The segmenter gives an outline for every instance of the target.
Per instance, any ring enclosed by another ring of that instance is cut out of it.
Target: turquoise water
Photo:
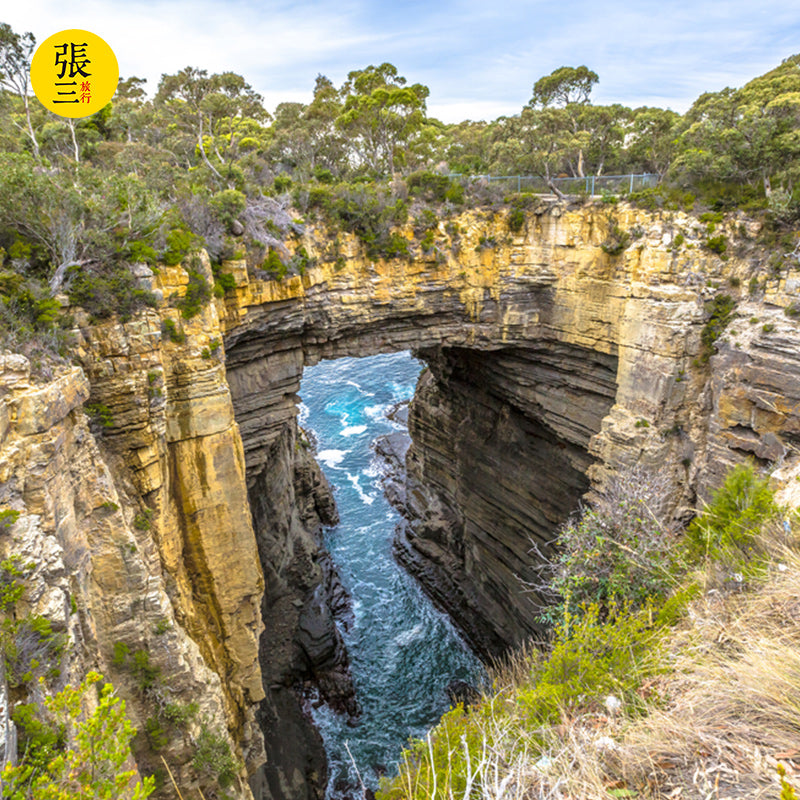
[[[378,466],[370,445],[379,436],[401,429],[385,415],[398,402],[411,398],[422,365],[407,353],[323,362],[303,371],[300,424],[317,438],[317,458],[333,488],[342,522],[326,532],[325,542],[339,570],[343,584],[352,596],[354,623],[343,635],[351,658],[353,678],[362,713],[355,726],[323,707],[313,712],[326,744],[331,772],[329,796],[348,796],[343,786],[358,784],[354,764],[367,787],[376,787],[380,771],[394,772],[401,750],[411,736],[421,736],[450,707],[445,688],[455,679],[478,683],[482,674],[480,662],[467,648],[446,617],[435,609],[413,580],[395,563],[391,551],[392,533],[400,517],[383,497]]]

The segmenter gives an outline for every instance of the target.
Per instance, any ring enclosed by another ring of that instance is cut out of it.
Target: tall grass
[[[666,600],[630,603],[615,595],[583,606],[576,614],[567,598],[548,643],[533,643],[511,656],[494,671],[492,688],[471,709],[453,708],[424,739],[413,742],[404,753],[398,776],[383,779],[378,800],[488,800],[532,798],[788,797],[800,771],[800,555],[786,509],[778,508],[768,484],[747,466],[735,470],[675,553],[684,579]],[[745,553],[758,560],[758,569],[740,571]]]

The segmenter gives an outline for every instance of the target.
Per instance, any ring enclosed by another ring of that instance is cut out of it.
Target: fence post
[[[634,176],[632,173],[630,176],[630,188],[629,193],[632,194],[633,192]]]
[[[519,175],[517,176],[518,186],[518,193],[521,193],[521,176]]]
[[[595,177],[593,174],[591,177],[591,196],[595,196]]]

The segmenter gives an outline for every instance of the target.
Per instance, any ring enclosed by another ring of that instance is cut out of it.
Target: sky
[[[337,0],[86,0],[67,2],[60,0],[8,0],[0,18],[19,33],[31,31],[39,43],[58,31],[79,27],[103,37],[116,53],[122,77],[146,77],[149,94],[154,93],[162,74],[171,74],[187,66],[240,73],[263,97],[268,111],[285,101],[310,102],[317,74],[324,74],[339,87],[349,71],[388,61],[410,82],[429,86],[428,114],[449,123],[515,114],[530,100],[534,81],[561,66],[586,65],[600,76],[591,98],[595,104],[620,103],[633,107],[653,105],[684,112],[702,92],[740,86],[800,50],[800,4],[795,0],[558,0]]]

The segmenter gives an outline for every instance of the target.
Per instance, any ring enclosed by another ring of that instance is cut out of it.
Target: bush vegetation
[[[748,464],[736,468],[682,537],[666,529],[659,518],[658,501],[663,499],[658,479],[641,472],[626,472],[598,502],[565,527],[559,540],[559,554],[550,567],[551,592],[556,598],[549,639],[512,655],[493,671],[493,680],[477,704],[454,707],[424,739],[413,741],[404,753],[398,776],[382,778],[378,800],[551,796],[556,791],[572,796],[662,796],[690,784],[721,793],[731,780],[741,792],[776,785],[777,777],[761,755],[765,748],[778,752],[800,735],[800,688],[792,677],[799,664],[800,625],[789,610],[797,600],[800,553],[766,480]],[[735,763],[753,770],[743,782],[739,773],[716,773],[719,763]]]

